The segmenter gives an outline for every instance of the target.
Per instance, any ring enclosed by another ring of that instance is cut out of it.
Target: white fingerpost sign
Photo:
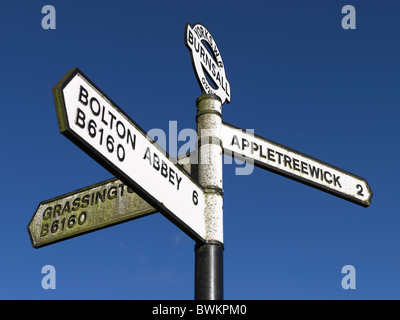
[[[366,207],[370,205],[372,196],[372,192],[366,180],[353,174],[297,151],[257,135],[250,134],[241,129],[223,122],[221,130],[223,147],[225,154],[231,154],[248,161],[259,167],[266,169],[332,194],[360,205]]]
[[[157,210],[147,203],[128,187],[115,177],[108,180],[41,202],[35,212],[28,226],[28,230],[33,248],[37,248],[95,231],[121,223],[146,216],[157,212]]]
[[[205,241],[204,196],[203,188],[197,183],[192,178],[187,172],[170,160],[166,152],[159,147],[141,128],[77,68],[69,71],[59,83],[53,89],[59,123],[60,132],[66,136],[118,178],[134,190],[148,202],[184,231],[196,241]]]

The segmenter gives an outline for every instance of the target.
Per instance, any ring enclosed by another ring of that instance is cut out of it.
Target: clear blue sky
[[[27,1],[2,3],[0,12],[1,108],[0,144],[1,150],[0,299],[194,299],[194,241],[159,213],[143,218],[38,249],[32,248],[26,228],[39,202],[112,177],[109,173],[60,133],[51,89],[70,68],[78,67],[145,130],[160,128],[168,132],[169,121],[177,121],[178,129],[195,128],[195,100],[201,93],[192,68],[189,51],[184,44],[184,24],[200,22],[208,28],[216,40],[224,62],[232,93],[231,103],[223,106],[223,120],[242,128],[254,129],[255,133],[366,178],[374,194],[371,207],[364,208],[307,186],[258,168],[249,176],[235,176],[235,165],[224,165],[224,278],[226,299],[400,299],[400,261],[399,160],[400,10],[400,4],[397,0],[377,1],[365,0],[293,1]],[[356,7],[356,30],[343,30],[341,8],[348,3]],[[56,30],[43,30],[41,9],[46,3],[56,7]],[[56,290],[43,290],[41,269],[44,265],[53,265],[56,270]],[[344,290],[341,285],[343,265],[353,265],[356,270],[356,290]]]

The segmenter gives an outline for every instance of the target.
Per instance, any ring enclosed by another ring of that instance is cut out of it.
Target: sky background
[[[258,1],[26,1],[3,1],[0,6],[1,108],[0,144],[1,148],[0,299],[194,299],[194,241],[159,213],[38,249],[32,248],[26,227],[40,202],[112,177],[109,173],[59,132],[52,92],[53,87],[70,68],[78,67],[146,131],[157,127],[168,133],[169,121],[177,121],[178,131],[188,128],[195,129],[196,99],[201,94],[184,41],[185,24],[200,22],[211,32],[221,53],[232,94],[231,103],[223,105],[223,120],[244,129],[254,129],[255,133],[367,179],[374,194],[371,207],[365,208],[257,167],[250,176],[236,176],[234,164],[224,164],[224,283],[225,299],[400,299],[400,269],[399,150],[400,20],[400,2],[396,0]],[[56,30],[42,30],[42,7],[48,3],[56,8]],[[343,5],[354,5],[356,12],[356,30],[344,30],[341,25]],[[43,265],[53,265],[56,270],[56,290],[44,290],[41,285]],[[356,270],[356,290],[344,290],[341,285],[344,265],[353,265]]]

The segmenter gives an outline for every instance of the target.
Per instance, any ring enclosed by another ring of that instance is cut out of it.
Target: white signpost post
[[[169,159],[168,155],[150,139],[142,129],[78,69],[76,68],[69,71],[53,89],[60,131],[88,154],[136,192],[196,241],[205,241],[204,196],[203,188],[184,170]]]
[[[205,209],[207,236],[208,243],[195,245],[195,299],[204,300],[218,300],[223,299],[223,218],[222,159],[221,130],[222,116],[221,111],[224,101],[230,102],[231,96],[230,85],[226,76],[221,54],[213,37],[206,27],[200,24],[191,25],[186,23],[185,34],[185,43],[191,54],[192,64],[199,84],[204,94],[196,100],[197,113],[196,120],[197,126],[199,161],[199,181],[205,189],[206,203]]]

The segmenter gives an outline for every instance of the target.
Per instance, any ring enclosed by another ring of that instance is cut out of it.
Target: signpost
[[[220,52],[213,37],[206,27],[200,24],[191,25],[186,23],[185,34],[185,43],[191,54],[192,63],[198,82],[203,93],[196,101],[197,113],[196,117],[198,142],[199,162],[199,181],[204,188],[207,205],[204,212],[207,221],[206,228],[208,244],[197,243],[195,247],[195,300],[223,300],[223,204],[222,175],[222,148],[220,135],[221,131],[222,116],[221,111],[224,101],[230,102],[231,96],[230,85],[226,77],[224,65]]]
[[[168,154],[157,145],[141,128],[77,68],[69,71],[53,89],[60,131],[62,133],[127,185],[134,190],[149,203],[174,223],[196,241],[205,241],[204,194],[203,188],[184,170],[169,159]]]
[[[185,44],[190,51],[193,67],[203,94],[196,101],[197,143],[198,166],[194,167],[197,181],[163,150],[123,111],[77,68],[70,70],[53,89],[60,132],[117,177],[40,203],[28,226],[28,230],[32,244],[36,248],[150,214],[159,211],[196,241],[195,252],[195,299],[205,299],[210,300],[223,299],[223,200],[222,177],[222,152],[245,160],[263,168],[327,192],[365,207],[370,206],[372,195],[370,187],[365,179],[267,139],[222,122],[222,103],[231,101],[231,91],[220,52],[210,32],[201,24],[185,25]],[[177,160],[188,167],[195,165],[189,161],[194,157],[188,156]]]
[[[232,154],[257,166],[279,174],[329,193],[352,202],[365,207],[369,206],[371,202],[372,194],[370,187],[365,179],[292,149],[257,135],[247,133],[243,130],[226,123],[222,124],[222,141],[225,154]]]

